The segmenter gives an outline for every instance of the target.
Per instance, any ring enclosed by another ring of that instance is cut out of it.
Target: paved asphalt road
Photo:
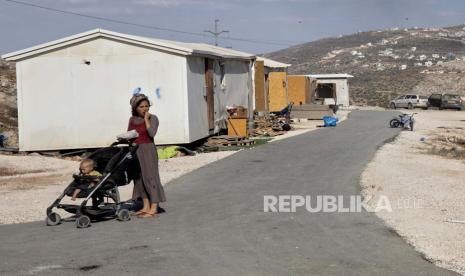
[[[397,130],[386,128],[392,113],[382,112],[357,111],[352,113],[349,119],[336,128],[322,129],[239,153],[186,175],[168,184],[166,190],[168,201],[164,206],[168,212],[155,219],[134,219],[129,222],[110,221],[95,223],[89,229],[76,229],[73,222],[47,228],[42,222],[0,226],[0,275],[65,275],[74,274],[119,275],[123,274],[140,275],[450,275],[455,274],[437,267],[425,260],[372,213],[310,213],[300,209],[295,213],[263,213],[263,195],[357,195],[359,191],[359,176],[380,145],[397,134]]]

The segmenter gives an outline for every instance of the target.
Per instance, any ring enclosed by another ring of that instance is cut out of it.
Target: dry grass
[[[17,171],[13,170],[9,168],[6,168],[0,167],[0,176],[9,176],[17,174]]]
[[[457,159],[465,159],[465,129],[458,127],[459,128],[437,127],[445,132],[440,134],[432,135],[430,140],[426,142],[427,146],[426,149],[427,153],[437,155],[448,158]]]

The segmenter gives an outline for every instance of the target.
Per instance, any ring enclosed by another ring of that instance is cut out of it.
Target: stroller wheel
[[[53,212],[48,215],[47,214],[46,221],[46,225],[49,226],[55,226],[61,223],[61,219],[60,215],[54,212]]]
[[[118,211],[116,215],[117,215],[117,220],[122,221],[129,221],[130,219],[130,214],[128,210],[126,209],[122,209]]]
[[[80,215],[76,220],[76,227],[79,228],[86,228],[90,226],[91,221],[89,217],[85,215]]]

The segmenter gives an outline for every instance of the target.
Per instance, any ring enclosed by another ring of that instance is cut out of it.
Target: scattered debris
[[[285,131],[284,131],[280,128],[275,127],[273,122],[271,118],[267,118],[263,116],[264,117],[259,117],[255,118],[254,123],[255,123],[255,127],[251,132],[249,135],[253,137],[261,136],[270,137],[278,136],[283,134],[287,132]]]

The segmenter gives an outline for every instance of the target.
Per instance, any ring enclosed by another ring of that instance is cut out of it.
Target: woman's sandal
[[[151,213],[143,212],[140,214],[136,216],[139,218],[152,218],[157,216],[157,213]]]
[[[140,215],[147,212],[140,210],[138,211],[133,213],[133,214],[131,215],[136,216]]]

